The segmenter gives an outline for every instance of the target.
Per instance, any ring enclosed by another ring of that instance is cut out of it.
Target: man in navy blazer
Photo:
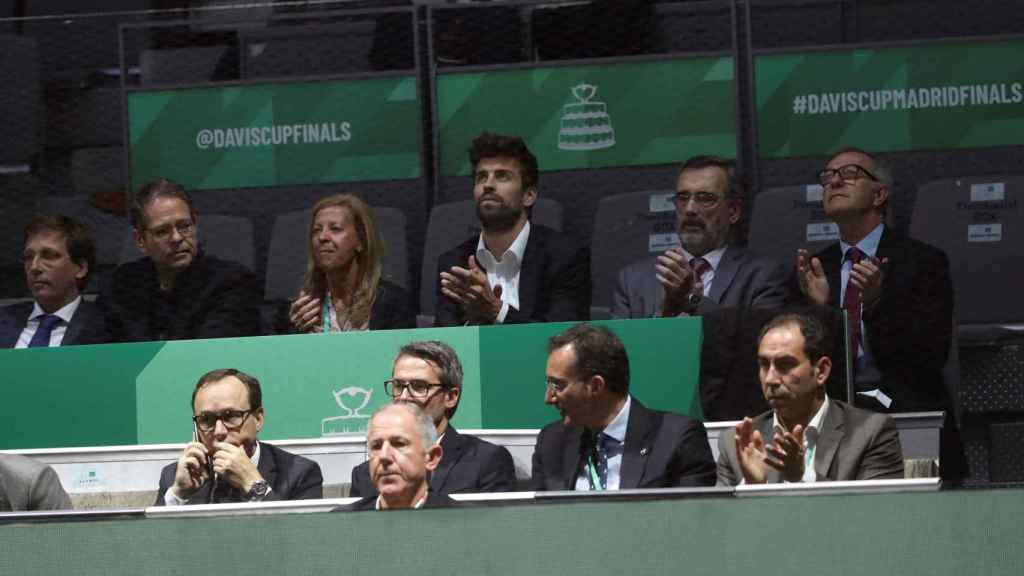
[[[411,342],[402,347],[394,363],[392,377],[386,384],[386,391],[394,401],[416,404],[429,416],[434,424],[443,452],[439,465],[431,473],[429,481],[431,491],[444,494],[513,491],[516,487],[514,462],[507,449],[472,436],[459,433],[450,423],[460,401],[463,376],[461,364],[454,350],[446,344],[438,341]],[[365,462],[353,469],[350,496],[370,497],[378,494],[369,474],[369,463]]]
[[[683,247],[671,249],[659,256],[642,259],[622,269],[613,293],[612,316],[616,318],[643,318],[706,313],[724,306],[746,308],[780,308],[790,300],[790,274],[784,264],[753,253],[735,243],[735,228],[741,217],[744,188],[733,161],[713,156],[695,156],[684,163],[677,178],[674,201],[677,230]]]
[[[33,296],[33,302],[19,303],[0,308],[0,348],[45,347],[103,343],[110,341],[106,322],[100,307],[83,299],[80,292],[87,283],[95,264],[95,245],[89,229],[69,216],[36,216],[24,229],[24,248],[23,257],[26,282]]]
[[[505,324],[581,320],[589,317],[590,297],[590,269],[588,252],[574,247],[568,239],[551,229],[530,223],[530,211],[538,196],[538,167],[536,157],[530,152],[521,138],[484,133],[474,139],[470,152],[474,182],[474,195],[482,233],[443,254],[438,261],[439,277],[435,322],[436,326]]]
[[[645,488],[710,486],[716,482],[716,470],[703,424],[684,416],[648,409],[629,394],[629,362],[623,343],[609,329],[582,323],[551,339],[548,347],[546,403],[559,409],[561,419],[544,427],[538,435],[532,461],[533,490],[610,490]]]

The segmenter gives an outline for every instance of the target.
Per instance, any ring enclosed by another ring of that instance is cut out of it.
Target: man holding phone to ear
[[[322,498],[322,473],[317,463],[256,440],[264,421],[261,389],[257,379],[243,372],[233,369],[219,369],[204,374],[197,383],[192,398],[194,433],[193,441],[187,445],[176,463],[166,466],[162,471],[156,505],[176,505],[233,502],[250,502]]]

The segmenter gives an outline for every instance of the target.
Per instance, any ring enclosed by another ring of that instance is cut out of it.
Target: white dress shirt
[[[81,302],[82,298],[78,296],[73,301],[53,313],[62,320],[51,331],[49,347],[60,347],[70,322]],[[17,341],[15,348],[27,348],[40,324],[39,317],[46,314],[41,308],[36,301],[26,324]]]
[[[707,297],[710,293],[712,282],[715,276],[716,271],[727,248],[727,244],[722,246],[703,255],[702,258],[708,262],[709,266],[701,276],[700,280],[702,284],[702,288],[703,296]],[[689,253],[685,249],[681,249],[689,264],[696,257]]]
[[[488,281],[492,289],[497,286],[501,286],[502,290],[501,296],[502,306],[496,320],[497,325],[503,323],[508,313],[509,307],[519,310],[520,306],[519,293],[519,284],[521,267],[530,231],[530,224],[528,220],[511,245],[501,256],[496,258],[485,246],[482,232],[479,240],[475,256],[478,263],[486,272]]]
[[[805,450],[805,462],[804,473],[801,480],[803,482],[816,482],[817,479],[814,464],[816,454],[817,442],[821,428],[829,407],[829,398],[826,396],[821,406],[815,415],[804,429],[803,440],[803,446]],[[780,435],[784,435],[787,431],[779,420],[777,414],[773,413],[773,430]]]
[[[164,495],[164,504],[167,506],[174,506],[185,505],[190,502],[186,499],[180,499],[174,492],[173,485],[167,489]],[[250,458],[250,460],[254,465],[258,467],[260,456],[260,445],[257,441],[256,446],[253,454]]]
[[[607,474],[606,479],[606,490],[618,490],[620,485],[622,459],[631,403],[631,397],[627,395],[625,403],[616,416],[602,432],[602,433],[615,439],[617,443],[608,446]],[[576,491],[590,491],[590,477],[587,466],[583,465],[579,473],[575,486]]]

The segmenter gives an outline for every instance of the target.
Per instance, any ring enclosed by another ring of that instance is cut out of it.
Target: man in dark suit
[[[367,436],[370,475],[376,488],[377,495],[367,496],[348,506],[337,509],[344,511],[409,509],[414,508],[433,508],[454,505],[455,501],[443,493],[432,490],[429,481],[429,474],[438,467],[443,455],[443,448],[437,442],[437,433],[430,416],[416,404],[399,402],[386,405],[376,411],[369,422]]]
[[[460,434],[450,423],[461,397],[463,374],[462,366],[454,350],[446,344],[438,341],[422,341],[407,344],[401,348],[393,366],[392,379],[385,382],[385,389],[395,402],[414,403],[432,419],[444,456],[429,478],[430,489],[438,493],[489,492],[513,491],[516,487],[514,462],[507,449],[472,436]],[[350,496],[368,497],[377,495],[376,489],[370,477],[369,463],[365,462],[353,469]]]
[[[825,384],[831,370],[830,342],[821,323],[811,315],[787,314],[775,318],[762,329],[758,347],[759,377],[764,395],[772,409],[754,418],[746,417],[732,430],[725,431],[719,438],[718,485],[733,486],[739,484],[849,480],[897,479],[903,478],[903,461],[898,432],[891,417],[857,408],[826,396]]]
[[[72,508],[70,500],[53,468],[27,457],[16,454],[0,454],[0,512],[43,510],[68,510]]]
[[[707,313],[720,307],[763,308],[781,308],[789,299],[789,272],[783,264],[751,252],[735,243],[737,234],[735,228],[741,217],[744,188],[733,161],[713,156],[696,156],[686,161],[681,168],[676,183],[675,205],[676,225],[682,247],[671,249],[659,256],[642,259],[621,270],[613,296],[612,316],[616,318],[643,318]]]
[[[561,419],[544,427],[537,438],[532,465],[533,490],[602,490],[713,485],[715,480],[715,468],[703,424],[684,416],[651,410],[629,395],[629,362],[624,346],[609,329],[584,323],[575,326],[550,340],[548,347],[546,403],[559,409]]]
[[[322,498],[322,474],[318,465],[310,460],[256,440],[265,420],[259,381],[252,376],[234,369],[219,369],[204,374],[197,383],[192,396],[194,439],[186,446],[178,460],[162,469],[156,506],[231,502],[250,502]]]
[[[119,266],[103,297],[114,337],[121,342],[251,336],[260,334],[259,306],[262,299],[254,275],[242,265],[198,253],[198,223],[189,194],[179,185],[164,178],[143,186],[136,195],[131,212],[135,243],[147,257]]]
[[[473,237],[442,255],[438,261],[439,273],[435,326],[504,324],[579,320],[589,318],[590,294],[590,269],[587,251],[574,248],[567,238],[550,229],[529,223],[530,210],[538,196],[538,169],[536,157],[530,152],[521,138],[485,133],[474,139],[470,152],[474,182],[474,195],[482,231],[479,237]]]
[[[86,226],[68,216],[36,216],[25,228],[23,256],[26,282],[33,296],[33,302],[19,303],[0,308],[0,348],[44,347],[104,343],[110,339],[103,313],[98,305],[82,299],[80,292],[87,283],[95,264],[95,245],[91,234]]]

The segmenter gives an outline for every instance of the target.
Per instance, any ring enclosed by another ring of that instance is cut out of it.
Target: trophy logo
[[[350,434],[364,434],[369,415],[358,412],[368,405],[372,397],[372,390],[353,386],[349,386],[332,392],[336,403],[344,411],[342,415],[322,419],[322,436],[332,436]]]
[[[576,101],[563,106],[558,137],[558,149],[573,151],[587,151],[608,148],[616,145],[615,133],[611,123],[611,118],[607,111],[607,106],[604,102],[593,101],[598,89],[596,85],[581,83],[569,89]]]

